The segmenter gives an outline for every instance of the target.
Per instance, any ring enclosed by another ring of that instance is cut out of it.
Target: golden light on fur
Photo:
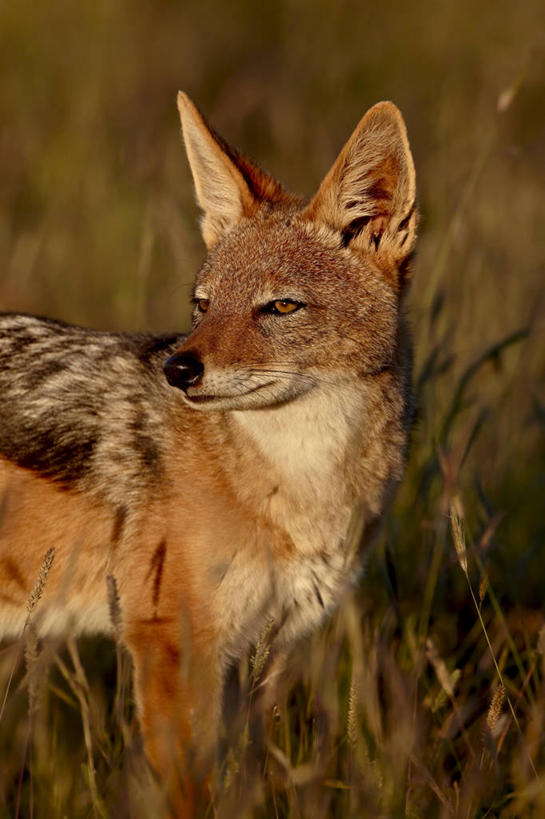
[[[290,193],[216,134],[185,94],[178,97],[182,128],[209,254],[197,276],[193,330],[189,335],[107,334],[27,316],[4,317],[0,341],[2,395],[10,409],[1,432],[0,488],[6,497],[0,533],[1,625],[14,635],[24,626],[25,600],[31,612],[39,599],[41,633],[106,632],[128,649],[133,659],[135,697],[147,755],[179,816],[194,816],[206,800],[220,727],[224,681],[232,663],[253,652],[251,676],[256,686],[273,653],[286,649],[318,627],[335,609],[362,569],[352,524],[356,515],[364,549],[370,545],[403,474],[410,417],[410,350],[403,309],[408,263],[416,237],[414,169],[402,116],[392,103],[379,103],[360,122],[309,205]],[[73,641],[74,688],[82,709],[94,803],[98,806],[85,679]],[[29,598],[33,577],[40,576]]]

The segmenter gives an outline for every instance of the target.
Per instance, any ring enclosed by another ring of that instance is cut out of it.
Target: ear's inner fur
[[[239,223],[243,217],[251,216],[263,202],[274,204],[291,201],[292,197],[284,191],[280,184],[248,159],[240,154],[216,133],[185,94],[178,92],[178,105],[188,158],[193,176],[197,201],[203,212],[201,227],[205,242],[210,250],[232,227]]]
[[[350,222],[348,226],[341,232],[341,247],[347,247],[352,240],[358,236],[371,219],[371,216],[364,216]]]
[[[349,246],[356,252],[374,253],[376,261],[388,277],[392,276],[412,250],[416,236],[415,181],[414,167],[403,120],[397,108],[391,103],[379,103],[365,115],[328,173],[314,198],[304,212],[305,217],[317,223],[322,223],[339,232],[341,246],[345,248]]]

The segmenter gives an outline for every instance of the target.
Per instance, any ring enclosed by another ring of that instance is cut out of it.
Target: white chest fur
[[[214,596],[214,604],[222,615],[222,622],[227,626],[225,636],[226,655],[236,658],[251,645],[256,643],[266,626],[272,622],[278,631],[277,642],[287,644],[316,628],[324,618],[336,608],[350,583],[356,579],[360,565],[353,550],[339,542],[337,549],[328,552],[324,550],[311,554],[297,554],[290,558],[279,561],[263,561],[262,556],[253,554],[249,543],[237,552]]]
[[[351,461],[360,454],[354,449],[354,431],[359,432],[364,425],[365,407],[365,394],[359,384],[326,389],[319,388],[285,406],[263,410],[233,413],[241,427],[249,434],[263,456],[264,462],[278,477],[277,491],[268,499],[266,511],[272,520],[288,532],[301,553],[309,555],[324,550],[331,551],[345,535],[349,523],[353,500],[347,491],[351,470]]]
[[[289,534],[295,546],[295,554],[267,560],[255,552],[255,543],[242,544],[217,591],[216,604],[223,610],[226,620],[236,627],[231,631],[229,652],[235,655],[245,646],[256,641],[262,629],[272,619],[280,629],[279,639],[286,643],[311,630],[339,604],[344,592],[357,573],[359,563],[347,540],[354,499],[349,487],[354,458],[361,457],[354,440],[364,425],[365,396],[361,389],[346,388],[333,390],[317,390],[284,407],[233,414],[245,433],[250,435],[262,456],[263,469],[274,475],[275,491],[264,500],[262,511],[272,522]]]

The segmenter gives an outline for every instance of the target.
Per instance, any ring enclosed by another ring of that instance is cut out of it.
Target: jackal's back
[[[54,320],[19,314],[1,314],[0,319],[0,455],[19,466],[32,470],[66,488],[106,488],[114,483],[118,489],[136,488],[160,474],[162,458],[158,430],[163,421],[163,412],[172,394],[165,382],[162,370],[163,360],[185,337],[175,334],[167,335],[111,333],[82,328]]]

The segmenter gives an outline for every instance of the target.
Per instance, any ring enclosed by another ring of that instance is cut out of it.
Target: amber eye
[[[209,307],[209,300],[204,298],[199,298],[201,299],[196,299],[196,305],[199,311],[203,313],[206,313]]]
[[[304,306],[303,303],[287,299],[276,300],[266,305],[265,310],[274,314],[283,315],[294,312]]]

